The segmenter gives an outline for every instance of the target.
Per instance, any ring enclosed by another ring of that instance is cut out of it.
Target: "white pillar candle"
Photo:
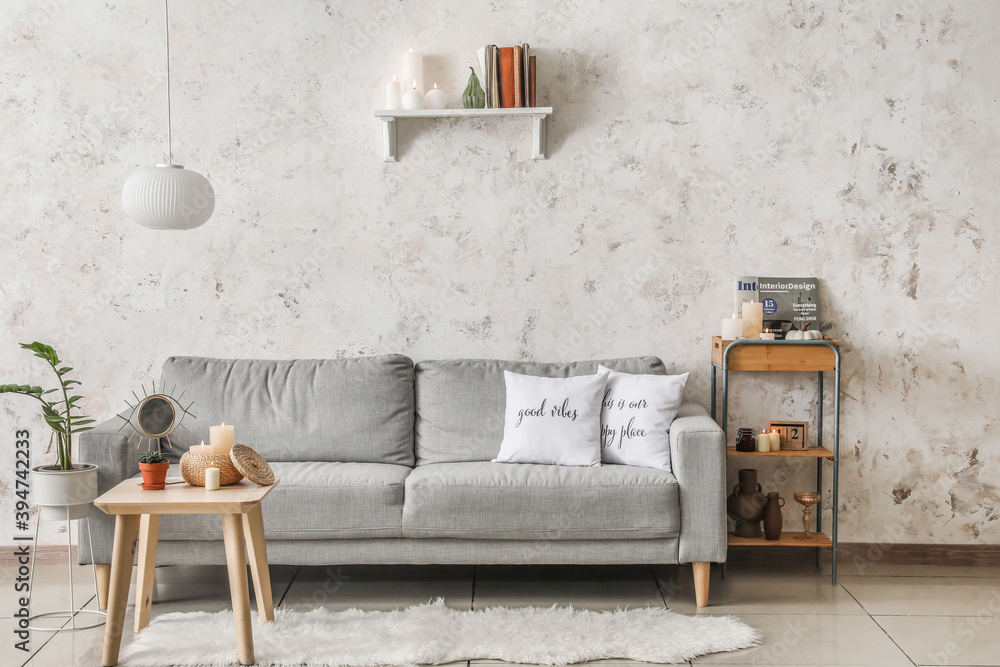
[[[412,89],[403,96],[402,101],[403,108],[407,110],[418,110],[424,108],[424,97],[422,93],[417,90],[416,83],[414,82]]]
[[[724,340],[737,340],[742,334],[742,320],[734,313],[731,318],[723,319],[721,326],[721,338]]]
[[[423,58],[422,53],[411,50],[403,54],[402,71],[402,81],[407,82],[415,81],[414,86],[422,96],[424,88]]]
[[[760,302],[744,302],[742,305],[742,316],[743,330],[742,334],[744,338],[753,339],[758,339],[762,331],[763,317],[763,304]]]
[[[757,453],[766,453],[770,451],[770,436],[766,430],[756,436]]]
[[[234,430],[234,426],[222,424],[217,426],[210,426],[210,446],[214,449],[216,454],[228,456],[235,443]]]
[[[213,447],[209,445],[205,445],[204,441],[201,441],[201,444],[190,447],[189,450],[192,455],[196,455],[203,456],[213,455],[215,451]]]
[[[220,489],[220,469],[216,467],[205,468],[205,488],[208,492]]]
[[[780,451],[780,435],[777,430],[773,430],[769,433],[770,447],[770,451],[775,452]]]
[[[402,108],[401,101],[402,94],[401,91],[401,83],[397,77],[393,75],[393,79],[387,83],[386,98],[386,110],[398,110]]]
[[[775,334],[769,329],[765,329],[760,335],[760,339],[765,340],[775,340]]]
[[[437,88],[437,84],[433,84],[433,88],[426,93],[425,98],[425,104],[428,109],[445,109],[447,106],[447,96],[444,92]]]

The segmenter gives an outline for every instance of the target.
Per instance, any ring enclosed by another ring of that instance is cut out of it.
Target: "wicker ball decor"
[[[235,467],[249,480],[263,486],[274,484],[275,478],[271,468],[264,458],[248,446],[237,444],[232,448],[230,456]]]
[[[229,456],[225,455],[197,455],[188,451],[182,455],[179,464],[182,477],[189,485],[201,487],[205,486],[205,468],[220,468],[220,486],[225,486],[235,484],[241,481],[244,476],[233,464]]]

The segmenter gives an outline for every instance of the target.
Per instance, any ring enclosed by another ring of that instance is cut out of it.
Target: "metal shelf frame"
[[[722,375],[722,426],[728,446],[728,407],[729,373],[737,369],[730,368],[729,356],[733,349],[743,346],[825,346],[830,348],[834,354],[834,386],[834,434],[832,468],[831,546],[832,560],[832,583],[836,585],[837,575],[839,483],[840,406],[841,384],[841,353],[839,347],[828,340],[808,340],[776,341],[749,339],[739,339],[729,343],[723,352]],[[823,446],[824,401],[824,371],[817,371],[818,386],[817,445]],[[720,367],[713,361],[711,379],[711,415],[716,419],[717,371]],[[823,458],[816,458],[816,484],[818,493],[823,494]],[[822,502],[817,515],[817,532],[822,532]],[[821,566],[822,548],[817,548],[817,567]],[[748,372],[773,372],[771,371],[744,371]]]

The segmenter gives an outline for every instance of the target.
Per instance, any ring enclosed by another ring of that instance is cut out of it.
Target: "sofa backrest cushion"
[[[415,439],[417,465],[458,462],[489,461],[497,456],[503,439],[506,392],[503,372],[507,370],[516,373],[546,377],[570,377],[597,373],[598,364],[621,372],[639,374],[665,374],[665,368],[661,360],[655,357],[637,357],[620,359],[553,363],[466,359],[423,361],[415,365],[416,418]]]
[[[223,423],[235,425],[236,442],[249,445],[269,461],[330,461],[413,465],[413,422],[414,418],[413,361],[400,354],[331,360],[235,360],[189,357],[171,357],[162,365],[161,388],[170,392],[174,385],[184,407],[193,402],[191,411],[198,419],[186,418],[179,434],[184,441],[179,444],[172,436],[171,453],[177,456],[202,440],[209,444],[209,426]]]

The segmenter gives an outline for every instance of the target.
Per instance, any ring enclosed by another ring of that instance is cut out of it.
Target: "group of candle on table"
[[[780,451],[780,433],[776,430],[771,430],[769,433],[766,429],[762,429],[761,433],[755,435],[755,440],[758,453],[775,452]]]
[[[770,329],[763,329],[763,302],[743,302],[742,306],[741,317],[734,313],[730,318],[721,320],[721,336],[723,340],[735,340],[741,338],[752,339],[775,340],[775,333]]]
[[[210,444],[206,445],[203,440],[200,445],[192,446],[189,451],[194,455],[205,456],[217,455],[229,456],[235,442],[234,425],[222,425],[210,426]],[[216,467],[205,468],[205,490],[210,491],[220,489],[220,469]]]
[[[433,84],[433,88],[424,93],[423,55],[411,49],[403,55],[402,67],[403,71],[402,82],[395,74],[392,80],[387,83],[386,109],[393,110],[446,109],[448,98],[445,92],[438,88],[437,83]]]

